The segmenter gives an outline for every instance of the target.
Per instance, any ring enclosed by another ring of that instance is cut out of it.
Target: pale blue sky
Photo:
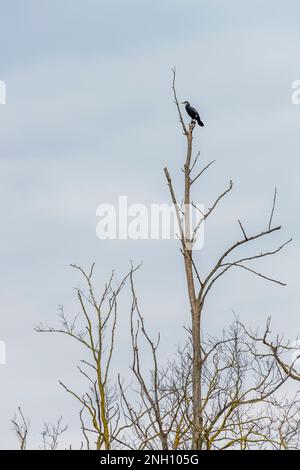
[[[203,162],[218,160],[196,192],[197,202],[207,204],[233,179],[235,184],[234,191],[206,228],[205,251],[198,254],[204,270],[210,266],[212,254],[216,255],[239,234],[236,220],[241,217],[246,226],[260,229],[269,214],[274,186],[278,187],[278,204],[274,220],[283,224],[283,232],[277,236],[278,243],[293,235],[294,241],[285,253],[263,263],[264,271],[288,282],[286,289],[270,285],[239,272],[232,273],[217,289],[206,310],[206,328],[215,332],[230,322],[233,310],[246,322],[254,326],[263,323],[267,315],[273,314],[275,330],[293,337],[300,330],[298,274],[299,254],[299,141],[300,107],[291,104],[291,83],[300,77],[299,1],[181,0],[106,1],[98,0],[0,0],[0,79],[7,83],[7,105],[0,105],[0,154],[2,234],[1,253],[0,339],[7,344],[7,366],[0,366],[1,399],[0,448],[14,448],[16,442],[8,423],[16,407],[20,404],[32,423],[31,444],[36,447],[44,420],[54,420],[62,414],[71,426],[67,440],[79,440],[76,406],[58,385],[58,378],[77,386],[76,363],[81,353],[64,339],[38,335],[32,330],[37,322],[55,323],[58,304],[64,304],[70,315],[77,312],[72,288],[80,281],[68,266],[72,262],[87,266],[96,261],[98,281],[104,283],[113,267],[122,276],[132,260],[145,262],[137,277],[137,287],[145,319],[153,330],[161,330],[163,355],[171,354],[184,335],[182,326],[190,321],[181,260],[176,242],[100,242],[96,237],[96,207],[102,202],[116,202],[119,195],[126,195],[134,203],[169,202],[169,197],[161,169],[167,164],[171,172],[179,175],[184,155],[184,144],[171,95],[171,68],[176,64],[178,75],[178,94],[181,100],[187,99],[200,109],[206,127],[195,135],[195,149],[200,149]],[[122,332],[116,362],[122,374],[127,374],[128,337]],[[122,331],[126,331],[129,309],[128,298],[125,293],[121,307]],[[268,245],[276,247],[276,237]]]

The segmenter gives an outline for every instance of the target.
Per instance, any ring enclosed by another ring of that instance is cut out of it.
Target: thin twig
[[[277,193],[277,189],[275,186],[274,195],[272,209],[270,217],[269,222],[268,228],[270,229],[272,224],[273,217],[276,203]]]
[[[246,233],[242,224],[240,220],[238,220],[239,225],[242,231],[246,241],[247,240],[248,240]]]

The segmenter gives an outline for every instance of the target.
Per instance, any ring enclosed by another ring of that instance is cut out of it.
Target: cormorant
[[[191,106],[189,102],[187,101],[186,101],[181,104],[185,104],[185,108],[188,115],[200,125],[198,126],[204,127],[204,125],[200,118],[200,116],[197,110]]]

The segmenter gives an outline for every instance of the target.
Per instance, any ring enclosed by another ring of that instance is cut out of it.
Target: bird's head
[[[187,101],[183,101],[185,102],[183,102],[181,103],[185,105],[189,105],[191,104]]]

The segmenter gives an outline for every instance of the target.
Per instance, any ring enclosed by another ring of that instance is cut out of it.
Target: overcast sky
[[[20,404],[31,422],[30,445],[37,448],[43,421],[55,421],[61,414],[70,425],[66,442],[79,442],[78,406],[59,386],[58,379],[76,387],[78,379],[76,367],[81,351],[65,338],[36,334],[33,327],[40,322],[55,325],[58,305],[63,304],[70,316],[77,313],[73,287],[81,283],[78,275],[69,268],[70,262],[88,266],[95,260],[97,282],[102,286],[114,268],[119,279],[129,269],[130,261],[144,263],[136,278],[136,286],[145,320],[153,332],[161,331],[163,355],[171,355],[184,337],[183,325],[189,325],[189,312],[182,262],[176,241],[101,241],[96,238],[96,207],[102,203],[116,203],[120,194],[128,196],[129,203],[170,202],[162,170],[166,164],[178,184],[184,157],[184,141],[171,95],[171,68],[176,65],[179,100],[188,100],[200,110],[205,127],[195,131],[194,150],[201,149],[201,163],[217,160],[194,194],[198,203],[209,204],[231,179],[235,182],[234,190],[206,227],[204,250],[196,254],[205,273],[214,258],[240,234],[236,219],[241,218],[249,231],[265,228],[272,203],[274,185],[278,190],[278,202],[274,222],[283,224],[283,232],[267,240],[271,249],[292,236],[293,244],[275,258],[266,260],[260,269],[289,283],[282,288],[234,271],[215,290],[205,310],[205,329],[215,333],[231,322],[234,312],[250,326],[262,325],[268,315],[273,315],[273,332],[283,332],[293,339],[300,330],[299,311],[299,144],[300,107],[291,103],[292,82],[300,78],[300,5],[298,0],[272,0],[245,2],[238,0],[109,0],[0,0],[0,79],[6,82],[8,104],[0,106],[0,154],[1,254],[0,339],[6,343],[8,364],[0,366],[0,449],[16,448],[16,439],[11,430],[10,418]],[[120,307],[121,326],[113,371],[128,375],[128,338],[129,298],[125,291]]]

